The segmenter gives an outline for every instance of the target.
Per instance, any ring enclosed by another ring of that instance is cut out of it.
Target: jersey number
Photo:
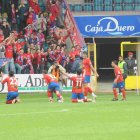
[[[17,82],[18,81],[14,78],[10,78],[10,85],[18,85]]]
[[[76,86],[78,87],[82,87],[82,81],[80,80],[78,81],[76,81]]]

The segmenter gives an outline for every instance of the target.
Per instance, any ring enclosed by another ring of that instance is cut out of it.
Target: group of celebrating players
[[[94,94],[92,86],[90,86],[91,73],[93,72],[96,77],[98,78],[99,76],[97,72],[92,65],[91,61],[88,57],[87,52],[83,52],[83,57],[82,68],[77,70],[77,74],[73,76],[70,76],[69,74],[62,72],[61,73],[67,77],[72,81],[72,95],[71,100],[73,103],[86,102],[95,102],[96,100],[96,95]],[[2,78],[2,79],[1,83],[3,84],[7,83],[8,88],[8,92],[7,97],[6,104],[13,104],[19,102],[20,102],[18,90],[18,84],[17,80],[14,75],[14,72],[10,71],[8,76],[5,78]],[[59,102],[63,102],[64,100],[62,95],[60,92],[60,86],[55,76],[51,74],[46,74],[46,71],[43,71],[43,76],[45,81],[48,86],[47,94],[50,102],[54,102],[53,95],[55,93],[57,97],[57,101]],[[114,81],[113,88],[114,97],[112,101],[117,101],[118,99],[118,94],[116,89],[119,88],[119,89],[122,93],[122,100],[125,101],[126,99],[126,95],[124,87],[124,81],[121,70],[117,65],[117,63],[116,61],[112,61],[111,64],[114,69],[115,77]],[[89,93],[92,95],[92,99],[87,98],[87,97]],[[2,74],[1,72],[2,76],[3,77],[3,73]]]

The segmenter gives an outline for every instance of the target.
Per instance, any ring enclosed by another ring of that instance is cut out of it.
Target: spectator
[[[67,57],[65,62],[64,63],[64,68],[65,68],[67,73],[71,73],[71,66],[70,59],[71,58]]]
[[[37,4],[37,0],[28,0],[30,5],[34,11],[36,15],[39,15],[40,11],[41,12],[38,2]]]
[[[17,74],[21,74],[21,72],[23,68],[24,54],[24,52],[22,48],[21,48],[19,52],[16,51],[15,54],[16,52],[15,56],[16,54],[15,59],[15,69]]]
[[[76,74],[77,70],[80,69],[81,64],[82,62],[80,58],[80,56],[76,55],[75,58],[75,60],[72,66],[71,71],[71,72]]]
[[[0,43],[2,43],[4,39],[3,31],[0,29]]]
[[[5,68],[4,73],[7,74],[8,74],[9,70],[12,71],[14,71],[15,74],[15,68],[13,54],[14,50],[12,44],[13,40],[13,36],[11,35],[5,46],[6,47],[5,50],[5,57],[10,60],[9,61],[7,64],[6,66],[5,64]]]
[[[2,0],[2,13],[7,12],[10,5],[10,0]]]
[[[9,21],[11,24],[11,28],[12,30],[16,30],[17,28],[16,24],[17,26],[17,15],[18,9],[17,11],[14,4],[11,4],[11,6],[8,14],[9,20]]]
[[[28,14],[28,9],[27,5],[25,5],[21,0],[21,2],[18,9],[19,14],[20,26],[20,32],[24,27],[25,29],[26,23],[26,22]]]
[[[60,26],[64,25],[61,17],[59,6],[57,5],[55,0],[52,0],[51,7],[50,11],[52,14],[56,19],[56,26],[60,27]]]
[[[6,20],[7,19],[3,19],[2,29],[3,31],[4,38],[5,38],[9,37],[11,29],[10,30],[10,26]]]
[[[136,66],[135,62],[135,58],[133,56],[133,52],[128,52],[128,56],[129,57],[125,58],[125,62],[127,63],[128,73],[129,76],[135,75],[134,68]]]

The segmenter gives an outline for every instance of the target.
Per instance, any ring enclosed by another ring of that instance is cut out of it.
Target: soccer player
[[[53,97],[53,92],[55,92],[57,96],[58,100],[58,102],[63,102],[63,98],[61,94],[60,93],[60,87],[55,76],[51,74],[46,74],[45,70],[44,72],[43,70],[43,76],[45,81],[48,86],[47,94],[50,102],[54,102]]]
[[[83,72],[85,73],[84,84],[84,92],[85,100],[87,100],[87,96],[89,92],[91,94],[93,98],[93,102],[95,102],[96,98],[96,96],[93,91],[93,90],[90,85],[90,84],[91,70],[95,75],[96,77],[100,77],[99,76],[97,72],[92,65],[91,61],[88,57],[88,56],[87,52],[83,52],[83,64],[82,62],[83,68]]]
[[[71,100],[73,103],[84,102],[83,86],[83,83],[84,79],[82,75],[82,70],[80,69],[77,70],[77,75],[75,76],[71,76],[67,74],[62,72],[63,74],[67,76],[71,81],[72,79],[73,84],[72,85],[72,99]]]
[[[111,62],[111,66],[114,68],[114,72],[115,76],[113,87],[114,99],[113,97],[112,101],[117,101],[118,99],[118,94],[116,88],[119,88],[121,90],[123,98],[122,97],[122,101],[125,101],[126,99],[126,95],[124,87],[124,81],[123,76],[121,70],[117,65],[117,60],[116,62],[115,60]]]
[[[18,84],[17,80],[14,75],[14,72],[12,71],[10,71],[8,77],[7,77],[0,82],[3,84],[7,83],[8,89],[8,93],[7,97],[6,104],[13,104],[17,102],[20,102],[19,98],[18,95],[19,97],[18,88]]]

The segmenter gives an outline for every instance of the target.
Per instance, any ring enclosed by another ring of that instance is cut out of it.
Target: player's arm
[[[90,62],[90,67],[92,71],[96,76],[97,77],[99,77],[99,75],[95,69]]]
[[[114,83],[118,83],[117,82],[120,77],[120,74],[118,74],[115,79],[114,82]]]
[[[2,78],[1,83],[4,84],[7,82],[7,78],[3,79],[3,75],[4,76],[2,72]]]
[[[62,71],[59,72],[61,73],[65,76],[69,78],[70,78],[72,77],[68,74]]]

